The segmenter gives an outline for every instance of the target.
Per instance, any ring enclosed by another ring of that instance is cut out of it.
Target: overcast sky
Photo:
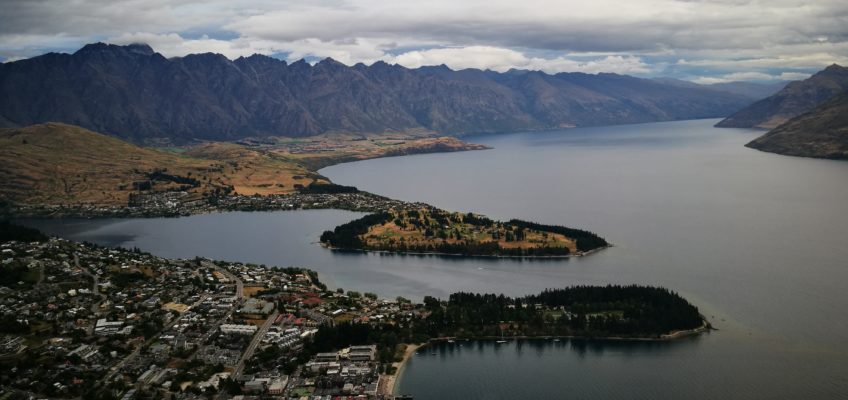
[[[518,0],[441,0],[413,1],[391,0],[222,1],[162,0],[0,0],[0,59],[10,61],[54,51],[73,52],[85,44],[98,41],[120,44],[143,42],[169,58],[199,52],[217,52],[231,58],[259,53],[293,61],[303,58],[312,61],[328,56],[349,65],[361,62],[368,64],[381,60],[410,67],[445,64],[454,69],[475,68],[503,71],[513,68],[541,70],[551,73],[567,71],[624,73],[640,76],[666,76],[707,83],[735,80],[799,80],[832,63],[848,65],[848,0],[778,0],[756,1],[734,0],[592,0],[570,1]]]

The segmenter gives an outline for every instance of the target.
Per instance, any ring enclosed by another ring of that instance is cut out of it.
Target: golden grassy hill
[[[326,134],[305,138],[294,138],[276,137],[277,143],[269,146],[263,146],[269,151],[315,170],[335,164],[382,157],[399,156],[414,154],[478,150],[489,149],[483,145],[469,143],[453,137],[437,137],[428,132],[409,132],[407,133],[387,133],[364,135],[360,135],[340,133]]]
[[[139,192],[138,187],[146,188],[145,182],[153,182],[149,190],[156,191],[168,190],[185,185],[181,180],[196,181],[188,191],[199,197],[203,193],[233,187],[240,194],[267,194],[293,192],[297,181],[305,185],[321,178],[299,165],[276,156],[247,149],[236,144],[210,143],[195,147],[183,154],[141,147],[76,126],[57,123],[47,123],[21,128],[0,129],[0,198],[16,203],[29,204],[66,204],[73,203],[112,204],[126,204],[130,193]],[[151,177],[158,170],[161,176],[177,177],[176,181]]]
[[[250,195],[257,194],[264,195],[289,193],[295,191],[298,185],[307,186],[313,182],[324,183],[330,183],[327,179],[297,163],[269,151],[252,149],[235,143],[219,142],[208,142],[195,146],[190,147],[182,154],[198,159],[219,161],[225,169],[219,178],[219,183],[233,186],[236,193]]]

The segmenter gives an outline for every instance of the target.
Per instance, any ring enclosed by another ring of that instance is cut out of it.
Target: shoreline
[[[574,253],[566,255],[536,256],[530,255],[521,256],[503,255],[470,254],[430,252],[410,252],[386,250],[358,249],[350,249],[338,248],[319,241],[319,245],[332,251],[345,252],[371,253],[397,255],[429,256],[474,258],[509,259],[546,259],[553,260],[587,256],[615,246],[612,244],[587,251]]]
[[[0,219],[100,219],[115,218],[122,219],[145,218],[175,218],[232,211],[284,211],[308,209],[336,209],[352,211],[372,212],[381,211],[377,208],[359,209],[355,207],[311,206],[287,208],[272,204],[261,205],[257,209],[221,206],[203,199],[203,204],[184,207],[164,207],[160,205],[137,205],[113,203],[94,203],[86,202],[29,204],[21,203],[9,203],[6,210],[0,207]],[[463,141],[457,138],[462,142],[462,146],[442,148],[415,148],[411,151],[403,153],[394,153],[390,152],[361,158],[326,158],[327,163],[314,167],[305,167],[307,171],[320,175],[319,170],[333,166],[374,159],[400,157],[416,155],[451,153],[488,150],[494,149],[488,146]],[[418,203],[392,199],[365,191],[359,191],[352,193],[307,193],[296,190],[288,193],[268,194],[258,197],[267,200],[275,200],[301,196],[359,194],[395,203],[419,204]],[[167,196],[180,193],[186,194],[189,192],[171,191],[148,192],[138,192],[147,196]],[[222,198],[252,198],[256,196],[243,193]],[[338,185],[326,178],[331,185]],[[196,203],[196,198],[188,203]]]
[[[716,330],[712,326],[707,319],[702,316],[702,325],[699,327],[693,329],[673,331],[667,334],[661,336],[661,340],[672,340],[684,337],[697,335],[712,330]]]
[[[401,361],[393,362],[392,366],[396,368],[395,373],[391,375],[382,374],[379,382],[377,395],[392,396],[398,394],[399,383],[402,378],[406,364],[417,351],[433,344],[443,344],[452,341],[495,341],[506,340],[510,342],[522,340],[588,340],[611,341],[656,342],[667,342],[686,337],[699,335],[716,329],[703,317],[702,325],[694,329],[673,331],[656,337],[621,337],[617,336],[599,337],[550,335],[542,336],[516,336],[508,337],[490,336],[472,337],[468,338],[446,337],[431,338],[428,342],[421,344],[407,344]]]
[[[685,337],[698,335],[715,329],[704,319],[702,325],[694,329],[674,331],[655,337],[636,337],[614,336],[585,336],[563,335],[544,335],[538,336],[524,335],[503,337],[499,336],[484,336],[463,338],[453,337],[442,337],[430,339],[429,343],[443,343],[451,340],[460,341],[497,341],[504,340],[508,341],[529,340],[551,340],[555,339],[570,340],[626,341],[641,342],[662,342],[673,341]]]
[[[377,395],[390,396],[395,395],[406,364],[413,354],[415,354],[418,349],[428,345],[426,344],[405,344],[404,354],[401,361],[393,362],[392,366],[396,369],[393,375],[381,374]]]

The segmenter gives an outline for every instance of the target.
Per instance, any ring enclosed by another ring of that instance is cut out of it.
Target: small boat
[[[453,340],[448,340],[447,343],[451,343],[452,344],[456,342]]]
[[[555,342],[560,342],[560,339],[558,338],[556,338],[552,340]]]
[[[505,340],[499,340],[495,342],[498,344],[503,344],[508,342]]]

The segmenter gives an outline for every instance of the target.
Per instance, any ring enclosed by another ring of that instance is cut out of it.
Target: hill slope
[[[772,129],[794,117],[810,110],[825,101],[848,89],[848,68],[834,64],[805,80],[791,83],[774,95],[756,102],[724,119],[715,126],[719,127],[756,128]]]
[[[56,123],[47,123],[19,129],[0,129],[0,198],[14,203],[33,204],[56,204],[79,203],[104,204],[127,204],[130,194],[183,189],[193,196],[200,197],[205,193],[234,191],[245,194],[287,193],[295,190],[294,184],[299,181],[306,186],[314,180],[327,181],[299,165],[233,144],[211,143],[190,151],[193,157],[141,147],[75,126]]]
[[[443,66],[411,69],[379,62],[369,66],[361,64],[349,67],[328,58],[313,66],[301,60],[291,64],[265,56],[256,55],[231,61],[220,54],[197,54],[168,59],[144,45],[117,46],[98,43],[85,46],[74,54],[51,53],[25,60],[0,64],[0,126],[23,126],[51,121],[64,122],[138,142],[162,138],[179,142],[193,139],[228,140],[268,135],[305,136],[336,132],[379,132],[424,129],[450,135],[701,118],[725,116],[751,102],[749,97],[698,87],[681,87],[652,80],[612,74],[559,73],[554,75],[527,71],[498,72],[474,70],[453,71]]]
[[[806,113],[792,119],[746,145],[755,149],[787,155],[823,158],[848,159],[848,91],[837,96]]]

